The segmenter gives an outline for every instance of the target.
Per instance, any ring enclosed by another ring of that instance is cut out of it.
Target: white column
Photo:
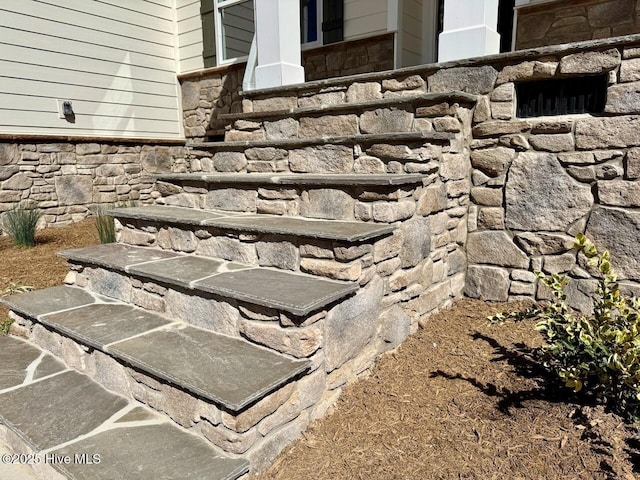
[[[300,9],[299,0],[255,0],[256,35],[258,55],[258,65],[255,72],[256,89],[267,88],[304,82],[304,70],[301,64],[300,33]]]
[[[439,35],[439,44],[438,61],[443,62],[498,53],[500,49],[500,36],[497,32],[498,8],[499,0],[445,0],[443,32]]]

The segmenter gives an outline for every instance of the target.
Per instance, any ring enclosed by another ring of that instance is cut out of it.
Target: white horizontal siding
[[[344,5],[344,39],[349,40],[386,33],[387,31],[387,0],[345,0]]]
[[[423,64],[423,54],[422,50],[423,38],[423,28],[422,24],[423,14],[423,5],[421,1],[415,0],[403,0],[402,5],[401,60],[400,67],[405,67]]]
[[[179,71],[182,73],[204,69],[203,52],[203,45],[202,22],[200,12],[200,0],[176,0],[177,11],[176,15],[177,19],[178,47],[178,55]]]
[[[176,55],[172,0],[0,0],[0,133],[63,135],[172,139],[182,137],[176,79]],[[75,123],[58,118],[57,99],[73,101]]]

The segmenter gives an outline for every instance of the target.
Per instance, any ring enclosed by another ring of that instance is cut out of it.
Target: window
[[[216,2],[217,13],[215,21],[216,32],[219,32],[216,37],[217,55],[221,63],[231,62],[243,59],[248,56],[255,31],[254,16],[254,0],[220,0]]]
[[[255,31],[254,14],[254,0],[201,0],[201,15],[203,31],[203,42],[204,46],[203,55],[205,67],[211,67],[245,60],[249,54]],[[343,20],[344,0],[300,0],[300,19],[301,45],[308,48],[336,42],[343,40]]]
[[[301,45],[312,45],[319,44],[321,23],[321,12],[318,8],[318,0],[300,0],[301,34]]]

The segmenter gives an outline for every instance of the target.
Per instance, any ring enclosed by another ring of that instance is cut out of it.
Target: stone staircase
[[[11,375],[0,379],[0,438],[20,452],[62,455],[99,454],[101,462],[42,463],[33,466],[42,478],[167,478],[234,479],[262,469],[313,420],[323,416],[347,383],[364,374],[381,354],[398,346],[425,315],[461,296],[465,284],[467,209],[469,198],[469,154],[464,135],[470,131],[475,97],[464,93],[436,94],[414,93],[367,100],[330,91],[321,82],[304,90],[259,92],[245,100],[245,113],[224,116],[229,125],[223,142],[190,144],[191,171],[156,176],[155,205],[117,209],[118,243],[61,252],[71,268],[66,285],[4,298],[16,321],[13,332],[27,338],[0,337],[0,363],[9,364]]]

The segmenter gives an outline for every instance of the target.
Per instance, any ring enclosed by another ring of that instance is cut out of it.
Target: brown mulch
[[[310,479],[318,480],[353,479],[380,480],[403,479],[536,479],[640,479],[640,474],[633,472],[635,459],[638,463],[637,434],[618,417],[599,408],[576,404],[569,392],[547,376],[532,354],[532,348],[542,343],[531,322],[498,326],[487,325],[486,316],[525,305],[487,304],[479,301],[465,300],[429,319],[425,328],[408,339],[396,352],[381,359],[370,376],[346,389],[331,416],[314,423],[301,439],[286,448],[271,467],[257,478],[261,480]]]
[[[639,435],[637,430],[602,408],[580,404],[573,396],[545,373],[531,350],[542,342],[531,322],[490,326],[485,317],[502,310],[520,308],[523,304],[489,304],[477,301],[465,300],[429,319],[424,328],[409,338],[397,351],[382,357],[369,377],[346,388],[331,415],[313,424],[300,439],[285,449],[272,466],[256,478],[260,480],[294,480],[491,479],[545,480],[562,479],[640,479]],[[55,255],[61,250],[96,244],[98,240],[93,219],[66,227],[46,229],[38,233],[38,245],[32,249],[20,249],[12,246],[8,237],[0,237],[0,291],[11,283],[42,288],[62,283],[68,270],[64,260]],[[6,318],[6,310],[1,310],[0,319]]]
[[[54,227],[41,230],[36,233],[36,246],[32,248],[17,248],[8,236],[0,236],[0,293],[11,284],[17,285],[28,286],[38,289],[61,284],[69,270],[64,259],[57,256],[58,252],[70,248],[78,248],[99,243],[97,231],[94,219],[89,219],[63,227]],[[0,322],[6,318],[8,311],[0,305]]]

